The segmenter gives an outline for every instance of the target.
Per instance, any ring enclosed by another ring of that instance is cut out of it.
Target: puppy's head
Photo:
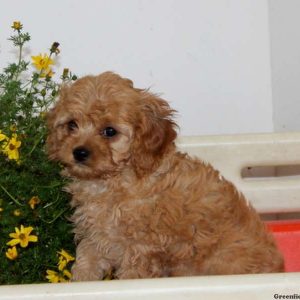
[[[172,120],[174,111],[170,108],[167,102],[144,90],[134,88],[132,82],[113,73],[107,72],[97,76],[89,76],[81,78],[71,85],[62,88],[58,102],[48,115],[48,123],[49,133],[47,141],[48,152],[51,159],[63,162],[71,176],[88,179],[93,178],[104,178],[115,175],[125,168],[132,168],[139,177],[150,172],[158,165],[160,160],[173,146],[173,142],[176,137],[175,124]]]

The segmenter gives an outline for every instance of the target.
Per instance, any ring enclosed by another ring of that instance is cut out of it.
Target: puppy
[[[113,272],[115,278],[123,279],[199,275],[282,272],[284,267],[282,256],[277,249],[274,241],[255,211],[233,185],[225,179],[210,165],[176,150],[174,141],[176,137],[176,125],[173,120],[174,112],[166,102],[147,90],[134,88],[132,81],[111,72],[107,72],[97,76],[87,76],[80,79],[73,84],[62,88],[59,100],[48,116],[49,134],[47,142],[50,159],[60,161],[65,167],[63,175],[73,179],[66,189],[72,196],[71,206],[75,209],[72,219],[74,223],[75,239],[77,243],[76,258],[72,271],[73,281],[100,280],[109,272]]]

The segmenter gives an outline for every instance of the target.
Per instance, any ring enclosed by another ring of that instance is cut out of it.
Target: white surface
[[[274,295],[293,295],[299,293],[300,273],[285,273],[287,274],[249,275],[188,277],[182,278],[170,278],[143,280],[126,280],[99,282],[80,283],[64,284],[47,284],[0,287],[0,300],[21,300],[26,299],[35,300],[39,299],[86,300],[98,299],[105,300],[182,300],[186,299],[193,300],[230,300],[234,299],[249,300],[259,299],[263,300],[274,299]]]
[[[292,133],[252,134],[247,135],[221,136],[185,137],[179,139],[179,145],[182,150],[196,156],[198,156],[205,161],[210,162],[229,180],[235,183],[257,210],[262,213],[271,213],[300,211],[300,177],[298,176],[271,178],[261,178],[254,180],[242,178],[241,173],[243,167],[300,165],[300,132]]]
[[[270,18],[271,55],[272,60],[272,81],[273,97],[274,119],[274,126],[275,131],[288,131],[300,129],[300,41],[300,30],[299,32],[300,22],[299,14],[300,8],[300,0],[294,0],[284,1],[280,0],[269,0]]]
[[[184,299],[197,300],[201,299],[210,300],[221,300],[237,299],[250,300],[257,299],[261,300],[276,299],[274,295],[299,295],[300,279],[300,273],[284,273],[282,274],[272,274],[221,276],[208,276],[143,280],[119,280],[108,282],[101,282],[58,284],[25,285],[9,286],[0,286],[0,300],[8,299],[13,300],[26,299],[35,300],[39,299],[88,300],[96,299],[109,300],[146,300],[161,299],[168,300]],[[274,184],[264,185],[271,181],[254,181],[249,185],[241,181],[239,176],[241,167],[249,165],[274,165],[299,163],[300,157],[300,133],[280,134],[197,137],[189,137],[181,138],[181,148],[208,161],[221,170],[223,174],[235,181],[238,187],[244,190],[254,199],[250,199],[256,207],[262,211],[273,211],[278,209],[299,211],[300,202],[299,179],[288,184],[282,178],[278,178]]]
[[[162,0],[88,0],[82,1],[68,0],[52,1],[38,0],[22,1],[0,0],[0,68],[6,65],[11,49],[7,38],[11,32],[10,25],[15,20],[20,20],[32,35],[31,54],[37,54],[48,49],[53,41],[61,42],[60,68],[68,67],[80,76],[89,73],[97,73],[108,70],[112,70],[130,78],[141,88],[152,87],[152,91],[162,94],[179,112],[179,120],[182,135],[219,134],[254,132],[269,132],[273,130],[272,113],[270,55],[267,0]]]

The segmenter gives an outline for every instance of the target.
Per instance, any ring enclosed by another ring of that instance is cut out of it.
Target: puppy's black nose
[[[90,151],[87,149],[83,147],[78,147],[74,149],[73,152],[74,159],[78,162],[83,162],[87,160],[90,155]]]

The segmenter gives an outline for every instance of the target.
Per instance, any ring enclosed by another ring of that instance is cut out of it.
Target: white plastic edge
[[[219,276],[185,277],[154,279],[125,280],[97,282],[90,282],[59,284],[42,284],[10,286],[4,286],[0,287],[0,299],[19,300],[55,299],[72,300],[83,299],[90,300],[94,299],[109,300],[132,300],[136,299],[149,300],[158,300],[162,299],[167,300],[187,299],[192,300],[218,300],[241,299],[246,300],[261,299],[265,300],[278,299],[279,295],[293,295],[297,294],[300,298],[300,273],[286,273],[284,274],[235,275]]]

